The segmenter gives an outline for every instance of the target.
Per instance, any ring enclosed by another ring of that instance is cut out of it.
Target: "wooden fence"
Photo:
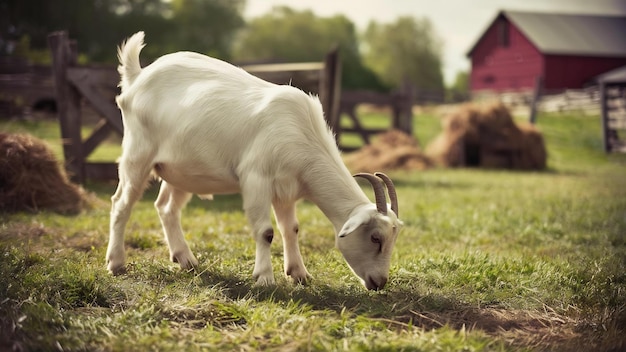
[[[602,127],[603,148],[606,153],[617,152],[626,153],[626,68],[621,68],[602,75],[595,79],[595,84],[581,89],[569,89],[552,92],[543,92],[541,88],[541,80],[537,79],[537,84],[534,91],[497,93],[482,92],[475,97],[483,100],[498,99],[511,108],[516,109],[528,107],[530,111],[530,122],[535,124],[537,111],[548,112],[574,112],[594,116],[600,114]]]
[[[0,56],[0,117],[21,117],[30,115],[33,107],[38,108],[48,107],[50,109],[54,109],[54,86],[50,66],[42,65],[32,65],[28,63],[27,59],[15,56]]]
[[[66,169],[75,181],[84,182],[87,178],[102,179],[113,179],[117,177],[117,167],[115,163],[98,163],[86,162],[87,158],[99,144],[107,138],[111,132],[123,133],[121,114],[112,100],[104,98],[98,91],[116,86],[119,81],[119,77],[112,68],[103,68],[81,67],[77,65],[77,45],[75,41],[70,41],[66,32],[56,32],[48,35],[48,44],[51,50],[56,97]],[[82,124],[81,113],[81,101],[83,97],[101,117],[92,133],[84,141],[81,135]]]
[[[116,93],[119,76],[113,67],[102,68],[78,66],[76,61],[77,57],[77,43],[69,39],[66,31],[49,34],[48,41],[52,57],[56,97],[66,168],[74,180],[81,183],[88,179],[117,179],[117,166],[114,162],[102,163],[87,162],[88,156],[112,133],[123,134],[121,114],[112,98]],[[324,62],[293,64],[273,64],[242,66],[247,71],[266,80],[280,84],[291,84],[304,90],[319,95],[328,124],[335,131],[337,138],[340,134],[339,125],[339,104],[341,92],[340,86],[341,68],[338,51],[334,50],[326,56]],[[81,100],[85,101],[100,115],[100,119],[90,135],[84,140],[81,135],[83,122],[81,116]]]
[[[539,105],[538,110],[545,112],[566,112],[570,111],[581,112],[591,115],[599,114],[600,104],[600,91],[598,86],[591,86],[583,89],[569,89],[553,94],[542,94],[542,95],[538,103]]]
[[[340,112],[347,115],[353,127],[340,126],[341,134],[351,133],[357,134],[365,145],[370,143],[370,136],[387,131],[388,129],[367,128],[362,125],[362,120],[357,114],[358,106],[362,104],[368,104],[378,106],[385,106],[391,108],[391,128],[400,130],[412,136],[413,125],[412,124],[413,117],[412,110],[414,100],[414,88],[407,82],[399,90],[389,94],[380,93],[368,91],[346,91],[342,93],[340,108]],[[357,148],[341,145],[340,148],[345,151],[350,151]]]

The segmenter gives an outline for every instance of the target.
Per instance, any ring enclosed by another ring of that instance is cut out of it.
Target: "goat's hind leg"
[[[191,198],[192,194],[181,190],[164,181],[162,181],[158,197],[155,203],[161,222],[170,253],[170,259],[174,262],[179,263],[182,269],[190,269],[197,266],[198,262],[186,243],[181,225],[181,211]]]
[[[106,256],[107,268],[112,274],[119,274],[125,272],[125,259],[124,236],[125,227],[129,219],[134,204],[141,196],[146,187],[151,167],[151,165],[148,159],[139,159],[135,158],[131,161],[123,156],[120,162],[119,169],[119,182],[115,194],[111,197],[112,204],[110,218],[110,233]]]

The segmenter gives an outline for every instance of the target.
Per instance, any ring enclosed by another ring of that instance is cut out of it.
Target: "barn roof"
[[[602,74],[595,77],[594,80],[598,82],[609,83],[626,83],[626,65],[621,67],[617,68]]]
[[[626,57],[626,16],[591,15],[575,14],[562,14],[512,11],[504,10],[499,13],[492,23],[502,16],[506,17],[510,21],[536,46],[538,50],[545,54],[577,55],[617,57]],[[469,57],[484,34],[484,32],[468,52]]]

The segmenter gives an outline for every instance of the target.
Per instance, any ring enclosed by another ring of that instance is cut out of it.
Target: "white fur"
[[[138,32],[119,48],[121,93],[116,100],[122,112],[124,127],[123,150],[119,166],[119,185],[112,199],[110,238],[107,253],[108,269],[114,273],[123,272],[125,260],[123,237],[132,206],[140,197],[152,170],[163,180],[156,204],[172,259],[184,268],[195,267],[198,263],[184,239],[180,223],[180,212],[193,194],[205,195],[241,192],[245,211],[256,242],[256,257],[253,275],[259,285],[274,283],[268,237],[273,229],[269,216],[272,207],[284,242],[285,273],[298,282],[306,281],[310,276],[305,267],[297,243],[298,223],[294,212],[297,199],[304,198],[314,201],[333,224],[337,235],[337,244],[350,266],[368,288],[382,288],[387,280],[392,249],[401,223],[390,209],[387,216],[380,214],[362,191],[343,163],[333,137],[325,122],[319,100],[293,87],[271,84],[225,62],[196,53],[180,52],[163,56],[142,70],[139,63],[139,53],[143,45],[144,32]],[[382,247],[372,242],[370,235],[374,232],[384,240]]]

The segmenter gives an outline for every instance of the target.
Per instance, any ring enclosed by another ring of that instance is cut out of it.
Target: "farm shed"
[[[595,76],[626,64],[626,16],[577,15],[510,11],[505,10],[498,13],[466,55],[471,59],[470,91],[474,94],[484,92],[529,91],[534,90],[538,77],[543,79],[543,91],[555,91],[581,88],[592,81]]]
[[[601,107],[603,134],[604,148],[606,152],[626,152],[626,65],[598,76],[596,79],[600,87],[601,95]]]

